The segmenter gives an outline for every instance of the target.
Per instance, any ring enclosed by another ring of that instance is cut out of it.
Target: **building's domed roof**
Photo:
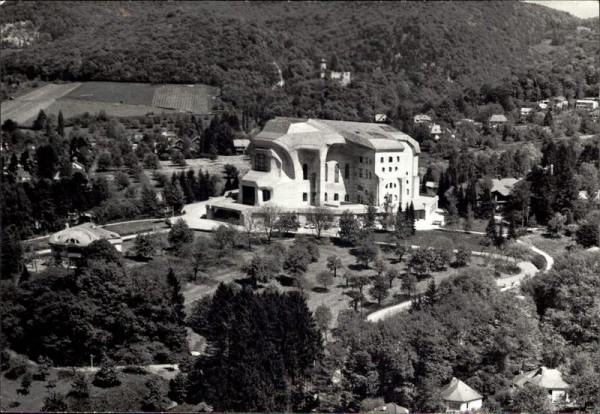
[[[81,225],[65,229],[54,234],[50,237],[49,242],[52,245],[75,245],[84,247],[97,240],[104,239],[121,239],[120,235],[117,234],[98,227],[91,223],[86,223]]]

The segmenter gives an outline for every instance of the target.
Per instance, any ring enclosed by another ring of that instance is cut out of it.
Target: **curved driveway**
[[[523,278],[527,276],[534,277],[538,272],[537,268],[530,262],[523,261],[518,263],[518,264],[522,271],[518,274],[510,277],[497,280],[496,282],[502,292],[518,287]],[[411,299],[379,310],[372,313],[367,316],[367,320],[371,322],[377,322],[388,318],[409,309],[411,305]],[[552,257],[545,252],[532,245],[517,239],[517,242],[527,245],[531,250],[544,256],[546,260],[546,267],[543,271],[548,271],[552,268],[554,261]],[[481,252],[472,252],[476,254]]]

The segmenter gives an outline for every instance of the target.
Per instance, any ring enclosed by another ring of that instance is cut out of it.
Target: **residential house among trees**
[[[505,115],[499,114],[495,114],[490,117],[489,122],[489,123],[492,128],[496,128],[499,126],[505,125],[508,121],[508,120]]]
[[[598,103],[596,100],[588,99],[578,99],[580,100],[576,100],[575,107],[577,109],[586,110],[591,111],[597,108],[598,108]]]
[[[455,412],[474,411],[482,408],[483,396],[462,381],[454,377],[453,377],[450,383],[441,391],[441,395],[446,407],[446,412]]]
[[[376,410],[372,411],[372,414],[409,414],[410,410],[395,403],[388,403],[383,406],[376,409]]]
[[[502,179],[491,179],[492,183],[491,194],[496,205],[499,206],[506,203],[511,192],[514,187],[520,180],[516,178],[504,178]]]
[[[327,65],[326,61],[323,57],[320,64],[320,79],[329,79],[338,81],[342,86],[347,86],[351,81],[351,72],[347,71],[343,72],[333,71],[327,71]]]
[[[416,124],[432,124],[433,121],[432,120],[430,116],[425,114],[418,114],[413,117],[413,122]]]
[[[552,403],[562,402],[563,401],[568,402],[569,400],[568,393],[569,385],[563,380],[561,372],[556,369],[551,369],[544,367],[540,367],[540,368],[517,375],[514,379],[514,384],[518,387],[523,387],[527,384],[532,384],[545,389],[548,391],[548,397]]]

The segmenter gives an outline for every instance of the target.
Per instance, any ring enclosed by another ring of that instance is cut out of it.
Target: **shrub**
[[[20,356],[12,359],[9,364],[9,368],[5,374],[5,377],[9,379],[16,379],[27,372],[28,368],[28,364],[26,359]]]
[[[543,270],[545,269],[547,264],[544,256],[540,254],[534,254],[531,261],[538,270]]]
[[[462,267],[463,267],[469,264],[471,260],[471,252],[470,250],[462,246],[457,249],[457,251],[455,255],[455,262],[457,266]]]
[[[131,365],[123,368],[122,372],[124,373],[136,375],[146,375],[150,373],[144,368],[140,366]]]
[[[576,233],[577,242],[586,248],[599,245],[600,243],[600,230],[598,225],[594,223],[585,223],[580,225],[580,226]]]
[[[308,252],[310,257],[310,261],[314,263],[319,261],[320,255],[320,251],[319,246],[314,239],[309,238],[305,237],[296,238],[294,245],[298,245],[305,246]]]
[[[107,388],[115,387],[121,384],[121,382],[119,378],[116,370],[114,366],[107,362],[102,365],[101,369],[97,372],[94,378],[93,383],[96,387]]]

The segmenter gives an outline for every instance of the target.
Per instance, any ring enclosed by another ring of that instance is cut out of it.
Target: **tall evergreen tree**
[[[168,279],[168,283],[171,289],[171,297],[170,299],[172,308],[176,318],[177,323],[181,326],[185,326],[185,319],[186,317],[184,303],[184,297],[181,288],[181,284],[178,277],[175,274],[172,268],[170,268],[167,278]]]
[[[158,214],[158,205],[157,194],[152,188],[148,186],[143,186],[141,193],[141,201],[140,199],[141,207],[141,211],[145,214],[149,216],[154,217]]]
[[[488,223],[486,229],[486,237],[489,241],[491,244],[495,245],[498,236],[495,219],[493,213],[489,218]]]
[[[57,127],[57,132],[60,136],[64,138],[65,134],[65,123],[63,114],[61,109],[58,114]]]
[[[43,131],[46,129],[47,123],[47,117],[44,111],[40,110],[33,124],[33,129],[37,131]]]
[[[415,227],[416,218],[415,214],[414,205],[412,201],[411,202],[408,209],[407,214],[408,219],[407,219],[411,232],[413,236],[416,234],[416,225]]]
[[[176,184],[167,185],[164,190],[163,194],[164,194],[165,201],[173,210],[173,214],[178,214],[182,209],[185,204],[185,198],[180,186],[178,182],[174,183]]]

